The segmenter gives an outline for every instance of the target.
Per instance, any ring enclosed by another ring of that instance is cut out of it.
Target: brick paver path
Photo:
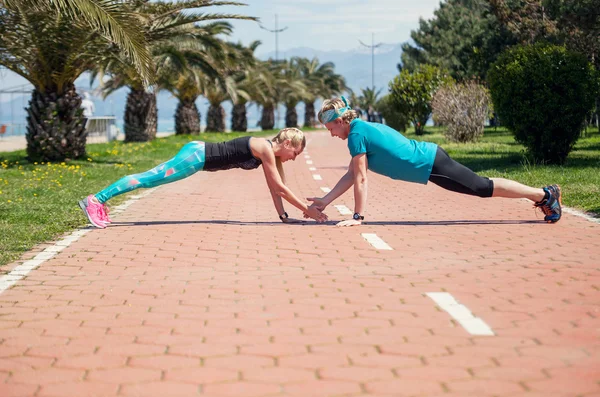
[[[261,171],[232,171],[201,174],[159,189],[129,207],[110,228],[90,232],[0,295],[0,396],[338,396],[600,396],[600,225],[566,214],[558,225],[544,224],[527,201],[473,198],[450,193],[436,187],[401,183],[370,173],[367,224],[353,228],[337,228],[330,224],[283,225],[278,221]],[[322,194],[320,187],[333,187],[350,159],[344,143],[323,133],[311,133],[308,150],[314,165],[307,165],[304,155],[286,165],[289,186],[302,197]],[[428,292],[447,292],[493,329],[494,336],[474,336],[429,298]],[[394,250],[376,250],[360,234],[375,233]],[[336,202],[353,209],[352,195],[347,193]],[[333,206],[326,210],[332,220],[344,219]],[[286,205],[291,216],[298,217],[300,212]]]

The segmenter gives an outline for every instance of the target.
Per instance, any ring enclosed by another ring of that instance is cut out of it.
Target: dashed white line
[[[443,292],[430,292],[425,294],[432,299],[440,308],[444,310],[462,326],[468,332],[473,335],[491,336],[495,335],[491,328],[481,319],[474,316],[466,306],[459,304],[451,294]]]
[[[332,190],[331,189],[327,187],[322,187],[320,188],[323,192],[328,193]]]
[[[305,156],[304,154],[305,159],[310,159],[310,155],[305,154]]]
[[[315,180],[322,180],[322,177],[318,174],[313,174],[314,181]]]
[[[316,171],[316,168],[314,167],[309,167],[309,170],[312,171]]]
[[[389,245],[378,236],[376,234],[372,233],[361,233],[362,237],[374,247],[374,248],[384,250],[394,250]]]
[[[306,164],[311,165],[313,164],[313,161],[312,160],[308,160],[307,159]]]
[[[334,205],[335,208],[339,211],[341,215],[352,215],[353,213],[349,208],[344,205]]]

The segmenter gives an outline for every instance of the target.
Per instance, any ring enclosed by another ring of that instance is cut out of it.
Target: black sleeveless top
[[[205,163],[203,169],[205,171],[213,171],[226,170],[234,168],[240,168],[246,170],[257,169],[262,163],[262,161],[254,157],[250,148],[250,142],[251,136],[247,136],[234,139],[229,141],[217,143],[205,142]]]

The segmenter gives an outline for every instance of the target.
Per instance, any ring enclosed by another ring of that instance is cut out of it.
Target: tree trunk
[[[189,134],[196,135],[200,134],[200,123],[201,119],[200,114],[195,103],[195,98],[191,99],[181,99],[178,104],[175,115],[175,129],[176,135]]]
[[[417,120],[413,120],[413,124],[415,129],[415,134],[421,136],[419,135],[424,135],[425,131],[425,126],[430,117],[429,115],[425,116],[420,115],[422,116],[417,118]]]
[[[27,110],[27,131],[26,135],[27,145],[27,155],[31,161],[48,161],[53,162],[86,157],[86,135],[85,128],[86,120],[80,107],[81,99],[77,93],[74,85],[70,84],[63,95],[51,90],[43,93],[34,88]]]
[[[145,142],[150,141],[156,138],[157,128],[157,115],[156,94],[142,90],[138,90],[132,88],[127,97],[124,121],[125,142]]]
[[[232,110],[232,131],[247,132],[247,119],[246,104],[235,104]]]
[[[224,108],[220,105],[216,106],[210,105],[207,115],[207,121],[206,132],[225,132],[225,113]]]
[[[600,133],[600,98],[599,96],[596,100],[596,110],[595,115],[596,119],[596,126],[598,130],[598,133]]]
[[[314,102],[305,102],[305,110],[304,127],[311,128],[315,126],[316,124],[316,120]]]
[[[275,122],[274,107],[273,105],[265,105],[263,107],[261,121],[260,125],[262,130],[272,130],[274,127]]]
[[[298,126],[298,117],[295,105],[293,106],[286,106],[286,110],[285,123],[286,128],[292,128],[290,127],[297,128]]]

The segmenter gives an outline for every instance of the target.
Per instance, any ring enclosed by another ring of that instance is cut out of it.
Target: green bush
[[[516,140],[524,145],[535,161],[544,163],[563,164],[577,140],[584,126],[586,116],[592,108],[599,84],[597,74],[584,55],[568,51],[563,47],[539,43],[534,45],[513,47],[501,55],[488,71],[488,80],[495,109],[502,123],[512,131]]]
[[[413,124],[417,135],[423,135],[425,125],[431,115],[431,98],[441,84],[451,81],[451,77],[444,71],[434,66],[428,65],[421,65],[412,73],[405,69],[390,83],[390,93],[394,107],[399,112],[406,115]]]
[[[376,106],[376,108],[382,115],[385,120],[385,124],[398,131],[406,131],[410,123],[407,114],[401,112],[397,110],[392,101],[391,95],[388,94],[379,100]]]

